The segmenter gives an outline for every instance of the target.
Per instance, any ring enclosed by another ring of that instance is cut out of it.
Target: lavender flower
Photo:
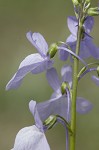
[[[29,106],[30,110],[32,113],[34,117],[35,120],[35,124],[37,124],[29,127],[26,127],[20,130],[17,135],[15,141],[14,148],[11,150],[43,150],[41,149],[46,150],[50,150],[50,148],[48,144],[47,140],[44,133],[43,124],[40,118],[40,115],[38,111],[37,106],[35,101],[30,101]]]
[[[7,90],[19,87],[22,81],[26,74],[30,72],[34,74],[40,73],[48,69],[49,68],[51,68],[53,64],[53,62],[54,61],[50,60],[50,56],[48,55],[47,54],[48,50],[48,46],[45,40],[41,34],[40,33],[36,33],[28,32],[26,36],[27,36],[27,38],[38,51],[38,53],[32,54],[26,57],[21,63],[18,69],[18,70],[12,78],[8,83],[6,87]]]
[[[53,115],[57,115],[62,117],[68,120],[66,121],[70,121],[69,120],[68,116],[71,114],[68,115],[70,107],[68,102],[69,100],[69,98],[65,98],[64,96],[59,97],[61,96],[57,97],[59,98],[54,98],[50,100],[36,104],[36,102],[32,100],[30,101],[29,106],[30,110],[34,117],[37,129],[38,127],[42,132],[46,131],[47,128],[44,126],[43,125],[42,121],[43,123],[49,116]],[[59,122],[65,127],[66,131],[66,146],[68,149],[68,130],[66,126],[66,124],[64,124],[64,123],[58,116],[57,123]],[[68,95],[69,97],[69,94]]]
[[[31,112],[34,117],[35,123],[38,129],[39,128],[42,132],[46,131],[46,129],[43,125],[43,123],[49,116],[53,115],[57,115],[61,116],[66,119],[67,112],[66,114],[67,108],[67,103],[68,103],[67,99],[66,99],[62,97],[57,97],[59,98],[54,98],[50,100],[49,100],[39,103],[36,104],[36,102],[32,100],[30,101],[29,106]]]
[[[14,144],[14,148],[10,150],[50,150],[50,148],[46,139],[45,134],[38,129],[34,124],[33,126],[25,127],[20,130],[16,136],[15,142]]]
[[[64,97],[66,100],[66,94],[63,94],[62,96],[61,88],[61,83],[63,82],[68,82],[71,88],[72,84],[72,68],[69,66],[64,66],[61,71],[62,78],[62,82],[59,80],[56,70],[53,68],[52,68],[48,70],[47,71],[47,75],[46,73],[47,79],[51,87],[53,88],[54,92],[55,93],[53,93],[51,98],[54,98],[59,99],[59,96],[61,99],[61,96],[64,100]],[[77,112],[80,112],[78,113],[83,114],[89,112],[92,108],[92,104],[87,100],[81,97],[77,97],[77,101],[76,104],[77,108]],[[66,103],[65,106],[62,107],[66,107]]]
[[[99,48],[94,45],[93,40],[91,36],[89,34],[92,29],[94,24],[94,20],[93,17],[89,16],[87,17],[86,18],[86,19],[84,23],[83,28],[82,38],[80,46],[80,52],[79,56],[82,58],[87,58],[91,56],[95,58],[95,59],[99,59]],[[71,35],[67,38],[66,42],[71,48],[75,53],[76,45],[77,37],[78,23],[78,22],[76,18],[77,17],[71,16],[69,17],[68,17],[67,21],[68,27],[71,33]],[[63,60],[67,60],[68,56],[68,53],[63,50],[64,51],[60,51],[59,56],[60,54],[60,59]]]

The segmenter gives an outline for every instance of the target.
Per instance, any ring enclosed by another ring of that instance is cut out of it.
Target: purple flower
[[[61,99],[61,96],[64,100],[65,102],[67,98],[66,94],[62,95],[61,89],[61,85],[62,83],[63,82],[68,82],[71,88],[72,86],[72,68],[69,66],[65,65],[62,69],[61,72],[62,78],[62,82],[61,81],[59,80],[56,70],[53,68],[52,68],[48,70],[47,71],[47,75],[46,73],[47,79],[51,87],[53,88],[54,92],[52,95],[52,99],[53,98],[59,99],[59,96]],[[87,100],[81,97],[77,97],[77,100],[76,104],[77,108],[77,112],[80,112],[78,113],[83,114],[89,112],[92,108],[92,104]],[[66,110],[66,105],[69,103],[65,103],[64,110]],[[66,118],[66,111],[65,113],[65,120]]]
[[[32,100],[30,101],[29,106],[31,112],[34,117],[35,122],[36,126],[41,132],[45,132],[47,128],[43,125],[43,123],[49,116],[54,115],[58,115],[66,119],[69,119],[67,115],[68,115],[69,110],[68,107],[69,109],[68,102],[69,98],[65,98],[64,96],[60,96],[57,98],[53,98],[47,101],[39,103],[36,104],[36,102]],[[65,127],[66,131],[66,147],[68,147],[68,133],[67,129],[68,130],[66,126],[62,120],[61,121],[59,117],[57,120],[57,124],[59,122]]]
[[[39,106],[37,106],[35,101],[30,101],[29,106],[29,108],[33,115],[35,120],[35,125],[23,128],[19,131],[16,137],[14,147],[12,150],[50,150],[50,148],[44,133],[43,124],[40,117],[44,117],[42,115],[44,114],[40,114],[38,107]]]
[[[36,104],[36,102],[32,100],[30,101],[29,106],[31,112],[34,117],[35,123],[35,124],[37,127],[38,128],[43,132],[46,130],[44,126],[43,127],[43,123],[49,116],[54,115],[58,115],[64,117],[66,120],[67,105],[67,99],[64,98],[64,95],[63,97],[53,98],[49,100],[39,103]]]
[[[94,24],[94,20],[93,17],[89,16],[88,17],[87,16],[83,26],[84,30],[82,37],[81,43],[80,46],[80,52],[79,56],[82,58],[87,58],[91,56],[95,58],[95,59],[99,59],[99,48],[94,45],[93,40],[91,36],[89,34],[92,29]],[[71,33],[71,35],[67,38],[66,42],[71,48],[75,53],[76,45],[77,37],[78,23],[78,22],[76,18],[77,17],[71,16],[69,17],[68,17],[67,21],[68,27]],[[60,51],[59,56],[60,54],[60,59],[63,60],[67,60],[69,54],[63,50],[64,51]]]
[[[38,51],[38,53],[32,54],[26,57],[21,63],[18,69],[18,70],[12,78],[8,83],[6,87],[7,90],[12,89],[19,87],[22,81],[26,74],[30,72],[34,74],[37,74],[42,72],[52,67],[53,63],[53,62],[47,54],[48,50],[48,46],[45,40],[41,34],[39,33],[35,33],[29,32],[26,34],[27,38]]]
[[[49,116],[54,115],[58,115],[64,117],[66,120],[67,106],[67,99],[66,99],[62,97],[57,97],[59,98],[54,98],[50,100],[44,102],[38,103],[36,105],[36,102],[32,100],[31,100],[29,104],[29,108],[31,112],[34,117],[36,127],[43,133],[46,131],[46,128],[43,124],[43,123]],[[60,122],[61,124],[61,121]]]
[[[33,126],[25,127],[20,130],[17,134],[15,140],[14,146],[13,149],[10,150],[50,150],[50,148],[46,139],[45,134],[38,129],[34,124]]]
[[[99,77],[93,76],[92,75],[92,79],[97,86],[99,86]]]
[[[15,140],[14,146],[13,149],[10,150],[34,150],[32,149],[37,150],[43,150],[41,149],[46,150],[50,150],[50,148],[46,139],[45,134],[38,129],[34,124],[33,126],[25,127],[20,130],[17,134]]]

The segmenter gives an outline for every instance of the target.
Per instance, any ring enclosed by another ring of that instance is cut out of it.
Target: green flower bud
[[[43,125],[47,127],[47,129],[51,129],[55,124],[57,121],[57,117],[54,115],[49,116],[44,122]]]
[[[58,49],[58,47],[56,43],[53,43],[49,48],[48,54],[50,55],[50,58],[53,58],[55,55]]]
[[[97,73],[99,78],[99,65],[97,68]]]
[[[99,15],[99,7],[94,7],[96,8],[89,8],[87,12],[88,15],[91,16],[95,16]]]
[[[66,90],[67,84],[66,82],[63,82],[61,86],[61,91],[62,95],[66,94]]]
[[[72,1],[75,6],[79,5],[80,0],[72,0]]]

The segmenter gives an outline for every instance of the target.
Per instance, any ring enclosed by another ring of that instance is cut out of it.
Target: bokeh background
[[[0,0],[0,69],[1,67],[0,76],[0,150],[10,150],[13,146],[15,137],[17,132],[23,127],[32,125],[34,122],[33,117],[30,112],[28,106],[29,101],[33,99],[37,101],[44,101],[49,99],[52,92],[52,90],[49,86],[44,73],[37,75],[28,74],[24,79],[23,83],[19,88],[15,90],[5,91],[5,87],[7,83],[11,78],[16,71],[21,61],[28,55],[36,52],[35,48],[32,46],[26,38],[26,32],[30,31],[35,32],[40,32],[45,38],[49,45],[50,44],[59,40],[63,41],[67,38],[70,33],[67,27],[66,18],[70,15],[74,15],[72,3],[70,0],[10,0]],[[76,150],[94,150],[99,148],[99,87],[96,87],[94,83],[90,80],[91,74],[90,74],[80,81],[78,92],[78,96],[82,96],[88,99],[92,102],[94,106],[92,111],[85,115],[81,115],[77,114],[77,146]],[[58,125],[46,133],[47,138],[52,150],[65,150],[65,129],[60,125]],[[91,34],[94,38],[94,42],[99,46],[99,18],[95,16],[95,25],[93,30]],[[55,66],[57,69],[60,76],[60,69],[62,65],[69,62],[59,62],[56,55],[55,62]],[[96,6],[98,2],[97,0],[94,0],[93,6]],[[93,59],[89,59],[89,61],[94,61]]]

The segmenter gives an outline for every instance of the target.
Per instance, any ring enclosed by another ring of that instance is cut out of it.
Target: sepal
[[[43,123],[43,124],[47,129],[51,129],[56,123],[57,121],[57,117],[54,115],[52,115],[48,117]]]
[[[98,16],[99,14],[99,7],[95,7],[93,8],[89,8],[87,12],[88,15],[91,16]]]
[[[58,47],[56,43],[53,43],[49,48],[48,54],[50,55],[50,58],[53,58],[55,55],[58,49]]]
[[[66,94],[66,88],[68,83],[67,82],[63,82],[61,86],[61,91],[62,95]]]

